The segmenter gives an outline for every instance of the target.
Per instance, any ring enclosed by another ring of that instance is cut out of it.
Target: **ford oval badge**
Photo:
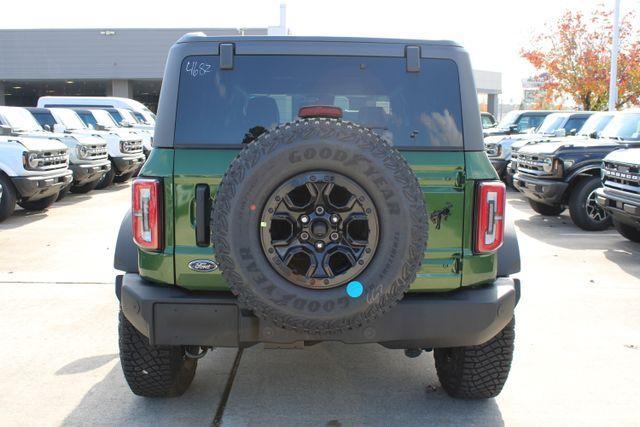
[[[203,259],[195,260],[189,262],[188,266],[192,271],[201,272],[210,272],[215,271],[218,267],[217,263],[211,260]]]

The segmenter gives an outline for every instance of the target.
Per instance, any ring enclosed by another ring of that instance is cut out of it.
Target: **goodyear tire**
[[[399,152],[369,130],[347,122],[327,119],[308,119],[297,121],[264,133],[243,150],[229,167],[219,187],[212,210],[212,236],[218,263],[240,305],[279,327],[314,334],[333,333],[362,326],[389,310],[402,298],[415,278],[422,261],[427,239],[426,207],[417,178]],[[274,231],[285,228],[285,235],[296,254],[279,259],[282,240],[272,240]],[[292,205],[286,220],[278,219],[278,209],[287,210]],[[323,252],[313,252],[321,239],[324,235]],[[308,261],[291,262],[301,251]],[[277,221],[291,222],[290,226],[275,226]],[[300,187],[312,196],[299,196]]]

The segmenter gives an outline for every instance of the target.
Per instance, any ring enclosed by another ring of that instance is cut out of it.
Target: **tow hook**
[[[186,356],[191,359],[200,359],[206,355],[211,347],[191,346],[186,346],[184,350]]]

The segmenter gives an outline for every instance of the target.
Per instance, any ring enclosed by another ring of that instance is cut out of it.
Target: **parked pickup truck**
[[[518,150],[512,159],[516,166],[516,172],[513,179],[514,186],[527,197],[532,208],[537,212],[544,215],[558,215],[568,206],[572,221],[582,229],[592,231],[603,230],[611,226],[611,216],[596,202],[596,190],[601,187],[601,167],[603,159],[611,152],[627,147],[633,140],[633,134],[630,129],[637,125],[636,115],[619,111],[602,131],[598,139],[586,138],[567,138],[552,142],[545,142],[529,144]]]
[[[639,148],[632,148],[614,151],[604,158],[602,172],[602,179],[603,187],[597,190],[596,195],[598,203],[611,215],[615,227],[622,236],[634,242],[640,242],[640,112],[636,113],[627,113],[628,120],[627,124],[629,132],[625,133],[624,141]],[[635,122],[635,132],[633,128],[633,122]]]
[[[138,172],[145,160],[142,143],[142,138],[137,134],[117,125],[106,111],[97,109],[85,109],[75,108],[73,109],[88,128],[95,130],[103,131],[102,136],[107,140],[108,154],[110,160],[112,164],[111,170],[100,183],[97,188],[104,188],[110,185],[114,182],[125,182]]]
[[[183,394],[194,378],[198,360],[212,347],[246,347],[263,342],[288,347],[329,341],[351,344],[374,343],[402,350],[411,358],[432,350],[439,379],[446,393],[463,399],[496,397],[507,380],[514,348],[515,328],[514,314],[520,293],[518,244],[512,225],[505,223],[506,190],[483,151],[482,128],[470,59],[462,47],[452,42],[334,38],[211,37],[188,34],[171,48],[164,74],[152,154],[134,182],[131,211],[122,222],[115,251],[115,269],[125,272],[115,278],[116,295],[120,302],[119,335],[121,367],[132,391],[145,397],[165,397]]]
[[[14,134],[12,129],[5,125],[0,125],[0,223],[11,216],[15,209],[16,204],[27,210],[43,210],[50,206],[58,197],[60,191],[72,183],[72,171],[68,169],[69,158],[67,147],[58,140],[53,138],[31,138]]]
[[[507,166],[511,159],[512,146],[516,144],[523,146],[530,142],[548,140],[569,135],[575,135],[592,113],[593,112],[564,112],[560,113],[552,113],[546,116],[542,123],[534,132],[511,135],[494,135],[485,137],[484,141],[487,154],[492,164],[504,182],[509,182],[509,175],[507,171]]]

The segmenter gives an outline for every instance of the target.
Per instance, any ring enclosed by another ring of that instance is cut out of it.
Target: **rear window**
[[[343,109],[343,119],[355,122],[371,129],[393,145],[403,148],[423,148],[436,147],[459,148],[463,147],[461,105],[457,65],[453,61],[440,59],[422,59],[420,73],[406,73],[406,58],[370,57],[293,56],[235,56],[233,70],[219,70],[217,56],[192,56],[184,59],[181,70],[175,133],[175,145],[191,146],[210,145],[236,145],[241,143],[248,134],[295,120],[301,107],[313,105],[333,105]]]

